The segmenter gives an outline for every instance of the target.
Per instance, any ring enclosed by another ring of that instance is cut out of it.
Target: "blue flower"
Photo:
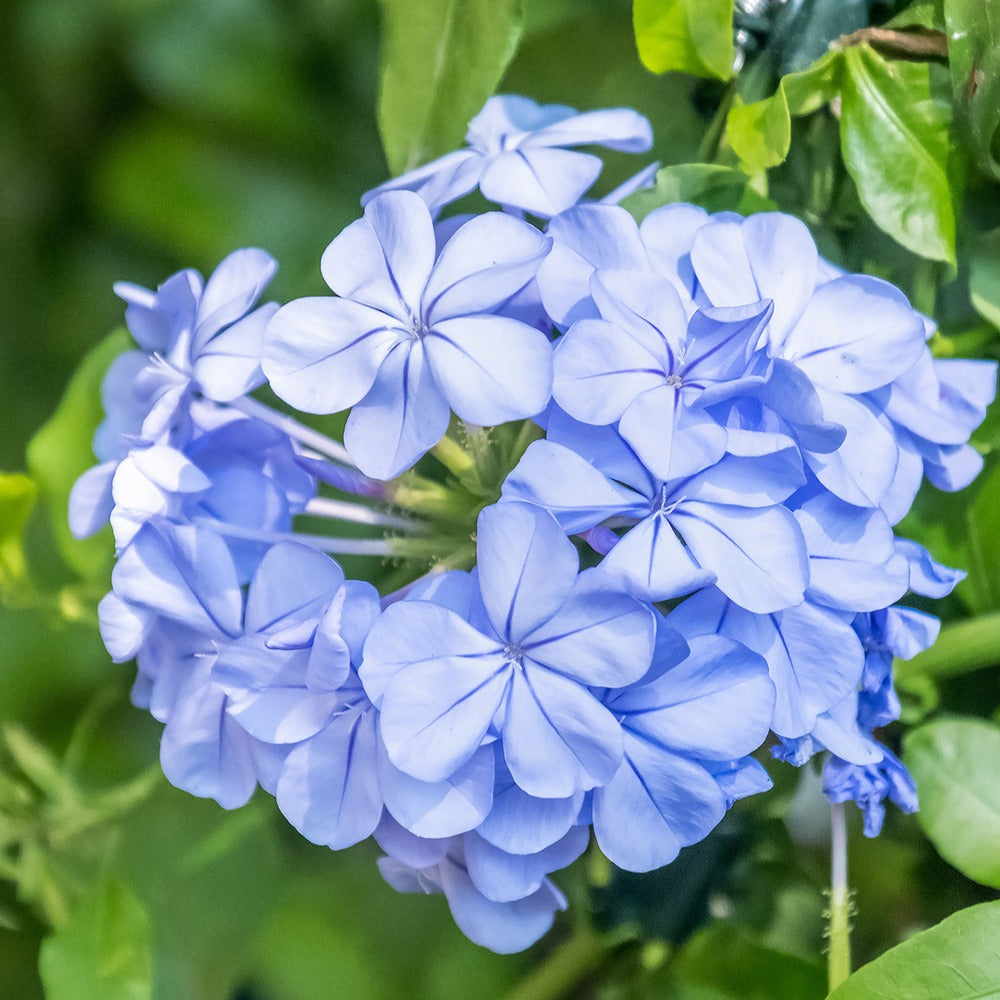
[[[629,152],[645,152],[652,147],[652,133],[647,119],[627,108],[582,113],[563,105],[541,105],[521,96],[506,95],[492,97],[470,124],[466,139],[470,147],[447,155],[379,186],[362,197],[363,205],[387,190],[415,190],[435,214],[444,206],[479,187],[484,197],[507,208],[526,211],[541,217],[553,216],[575,204],[599,176],[603,164],[598,157],[564,148],[585,145],[597,145]]]
[[[479,216],[458,229],[435,259],[434,228],[426,206],[414,193],[402,191],[383,194],[369,202],[363,219],[352,224],[331,243],[323,257],[323,277],[340,298],[302,298],[283,307],[269,324],[264,367],[273,389],[286,401],[307,412],[329,413],[353,407],[345,429],[345,444],[365,474],[387,479],[405,470],[438,441],[447,428],[451,410],[471,424],[488,425],[536,415],[547,404],[551,385],[551,347],[543,332],[497,311],[532,279],[550,243],[530,225],[496,212]]]
[[[664,481],[653,474],[612,427],[591,427],[551,414],[547,440],[533,443],[503,485],[503,499],[531,502],[549,510],[567,532],[577,532],[610,520],[628,528],[602,562],[600,570],[643,599],[658,600],[682,596],[715,582],[722,591],[747,610],[765,613],[800,604],[808,581],[806,549],[799,526],[782,502],[804,483],[799,456],[792,444],[770,454],[728,455],[697,474]]]
[[[447,779],[496,733],[502,738],[505,762],[515,782],[525,793],[544,798],[564,798],[610,780],[622,758],[622,731],[616,720],[589,690],[589,685],[620,687],[639,679],[649,667],[653,640],[653,613],[633,598],[614,589],[593,572],[578,573],[577,553],[549,514],[523,505],[506,504],[484,510],[478,528],[478,575],[485,620],[474,625],[450,609],[428,601],[404,601],[387,608],[369,636],[360,673],[369,694],[381,710],[381,731],[390,759],[398,768],[426,782]]]

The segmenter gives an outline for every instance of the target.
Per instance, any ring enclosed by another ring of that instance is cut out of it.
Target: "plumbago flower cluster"
[[[591,836],[612,863],[637,872],[663,865],[714,828],[734,801],[771,785],[755,753],[773,732],[772,754],[798,766],[825,749],[824,787],[831,801],[856,800],[871,836],[880,830],[886,798],[908,812],[917,806],[912,779],[873,733],[899,715],[890,665],[929,646],[937,619],[894,604],[907,592],[942,597],[962,577],[893,532],[926,475],[938,489],[962,489],[981,463],[967,441],[996,391],[993,363],[934,359],[925,344],[932,328],[895,287],[872,277],[843,274],[820,258],[804,224],[780,213],[745,218],[668,204],[638,223],[614,202],[649,179],[648,170],[601,202],[582,201],[602,167],[580,144],[641,153],[652,144],[646,119],[625,109],[586,113],[497,96],[470,125],[467,147],[366,194],[363,214],[325,249],[321,273],[335,295],[257,306],[276,264],[263,250],[237,250],[206,281],[188,269],[155,290],[117,285],[137,348],[118,358],[104,380],[105,418],[93,445],[100,462],[76,483],[69,517],[79,536],[112,524],[118,558],[99,622],[112,658],[139,664],[133,699],[164,723],[161,764],[172,783],[233,809],[261,785],[307,839],[339,850],[373,835],[385,853],[381,874],[401,891],[444,892],[458,925],[473,940],[499,951],[521,950],[543,934],[566,901],[548,876],[582,854]],[[342,444],[250,395],[266,383],[289,406],[314,415],[350,410]],[[402,559],[405,587],[381,596],[370,582],[348,579],[332,554],[372,556],[372,579]],[[476,189],[503,210],[438,220],[440,210]]]

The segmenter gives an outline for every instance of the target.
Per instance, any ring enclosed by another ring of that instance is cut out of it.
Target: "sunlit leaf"
[[[950,111],[932,91],[930,64],[886,60],[865,44],[844,49],[844,74],[842,88],[841,143],[845,163],[856,184],[860,200],[877,224],[905,247],[923,258],[955,262],[955,218],[948,172]]]
[[[817,110],[835,96],[838,89],[841,65],[841,53],[830,52],[806,70],[783,77],[776,92],[772,97],[745,105],[737,104],[730,110],[727,120],[727,139],[746,167],[752,172],[776,166],[787,157],[791,138],[791,117],[807,114]]]
[[[997,780],[996,764],[1000,757],[1000,728],[983,720],[968,718],[947,718],[931,722],[909,733],[905,742],[905,761],[917,782],[920,799],[918,819],[922,828],[943,857],[967,876],[992,887],[1000,888],[1000,784]]]
[[[100,393],[101,382],[112,360],[129,346],[130,338],[120,329],[107,337],[88,352],[68,384],[58,407],[49,420],[33,437],[27,446],[27,462],[48,508],[54,535],[62,555],[68,564],[82,576],[91,577],[103,573],[113,548],[109,539],[110,531],[83,541],[73,538],[68,525],[68,500],[73,483],[84,471],[96,463],[91,446],[94,432],[104,416]]]
[[[383,22],[382,78],[378,109],[379,125],[390,170],[395,175],[460,146],[469,122],[495,90],[520,41],[523,15],[521,0],[382,0]]]
[[[69,921],[43,943],[40,955],[40,970],[47,1000],[152,1000],[152,955],[149,921],[143,906],[125,884],[109,880],[96,886],[71,914]]]
[[[934,927],[915,935],[861,968],[830,994],[829,1000],[887,1000],[892,997],[913,1000],[997,1000],[1000,996],[1000,949],[997,942],[997,927],[1000,920],[1000,900],[970,907],[952,915]]]
[[[643,64],[653,72],[681,71],[698,76],[726,79],[732,76],[734,53],[733,30],[733,3],[729,0],[634,0],[633,16],[637,47]]]
[[[27,584],[27,570],[23,542],[23,532],[37,498],[37,488],[31,478],[22,474],[0,473],[0,598]]]

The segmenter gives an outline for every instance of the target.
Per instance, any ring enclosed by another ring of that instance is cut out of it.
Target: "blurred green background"
[[[821,996],[827,814],[815,774],[775,770],[778,792],[733,814],[717,834],[662,872],[641,878],[612,873],[598,856],[585,859],[558,879],[573,904],[552,934],[524,956],[497,957],[468,943],[453,926],[443,900],[399,896],[380,881],[371,844],[337,854],[309,845],[285,824],[266,795],[233,814],[170,788],[156,770],[159,725],[127,703],[132,667],[112,667],[94,629],[37,611],[0,607],[0,842],[0,1000],[35,1000],[43,995],[37,968],[40,940],[94,884],[125,885],[149,914],[127,922],[128,904],[110,908],[128,933],[151,933],[157,1000],[285,1000],[537,996],[532,969],[566,969],[569,996],[701,998]],[[359,214],[358,197],[388,175],[376,124],[380,28],[376,0],[7,0],[0,9],[0,374],[4,414],[0,470],[23,469],[25,442],[52,412],[81,357],[122,321],[111,283],[124,278],[151,287],[182,266],[209,272],[232,248],[264,246],[282,263],[271,293],[279,300],[322,291],[318,260],[328,241]],[[500,89],[586,108],[628,104],[651,117],[657,140],[652,156],[669,165],[714,157],[711,123],[724,88],[680,74],[653,76],[636,58],[630,4],[624,0],[528,0],[522,41]],[[852,882],[857,888],[856,955],[865,960],[950,912],[996,894],[966,879],[938,858],[913,819],[891,814],[882,839],[864,842],[852,809]],[[771,197],[810,220],[824,249],[845,264],[875,266],[919,295],[928,270],[863,218],[850,188],[822,218],[796,197],[826,167],[832,118],[824,113],[800,128],[801,150],[774,176]],[[966,498],[926,497],[912,522],[939,541],[939,558],[961,549]],[[934,689],[944,709],[982,714],[996,708],[996,673],[980,671]],[[27,539],[43,582],[57,586],[68,577],[40,523],[31,523]],[[945,291],[937,304],[981,347],[987,340],[963,295]],[[600,185],[606,189],[646,162],[613,155]],[[943,607],[962,616],[961,601]]]

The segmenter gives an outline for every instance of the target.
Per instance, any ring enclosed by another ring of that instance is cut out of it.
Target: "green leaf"
[[[955,218],[948,173],[950,111],[932,92],[930,64],[885,60],[866,44],[843,50],[845,72],[842,87],[841,143],[845,164],[856,185],[861,202],[878,226],[916,255],[955,263]]]
[[[391,173],[398,174],[460,146],[469,123],[498,85],[517,48],[522,29],[523,13],[521,0],[382,0],[384,42],[378,114],[379,126]]]
[[[152,1000],[152,962],[149,921],[143,906],[123,883],[107,881],[98,885],[72,913],[68,922],[43,943],[40,955],[40,972],[48,1000]]]
[[[861,968],[831,994],[828,1000],[888,1000],[893,997],[908,1000],[998,1000],[1000,996],[1000,948],[997,943],[997,927],[1000,920],[1000,900],[966,908],[950,916],[937,925],[910,938]]]
[[[886,26],[890,27],[907,28],[917,27],[933,30],[945,30],[945,21],[943,7],[943,0],[916,0],[887,22]]]
[[[966,591],[974,608],[980,612],[1000,610],[1000,465],[982,482],[966,516],[968,535],[969,563],[969,576],[966,582]]]
[[[672,972],[680,984],[710,987],[722,997],[738,1000],[808,1000],[821,998],[825,995],[826,975],[821,965],[767,946],[757,941],[735,926],[720,921],[699,932],[685,946],[673,964]]]
[[[966,876],[993,888],[1000,888],[1000,786],[996,774],[996,763],[1000,758],[1000,728],[988,722],[970,718],[950,718],[936,720],[910,732],[905,739],[904,758],[917,783],[920,800],[918,819],[922,828],[942,856]]]
[[[774,210],[775,204],[753,187],[753,179],[742,171],[735,168],[712,164],[695,163],[665,167],[657,172],[655,187],[632,194],[622,204],[637,220],[641,220],[652,210],[666,204],[681,202],[697,204],[709,211],[735,211],[745,215],[753,212]]]
[[[26,454],[29,469],[37,482],[48,509],[56,542],[66,563],[83,577],[93,577],[103,573],[113,548],[108,537],[110,529],[90,539],[76,540],[70,532],[67,517],[69,496],[74,481],[95,463],[92,447],[93,434],[104,416],[100,393],[101,382],[112,361],[131,345],[127,332],[120,330],[108,336],[89,351],[72,377],[54,414],[29,441]]]
[[[791,135],[791,117],[812,113],[830,101],[838,92],[842,54],[830,51],[805,71],[789,74],[782,78],[777,91],[771,98],[745,105],[737,104],[730,110],[727,120],[727,136],[731,146],[750,173],[776,166],[785,160],[789,152]]]
[[[7,597],[29,584],[23,541],[24,528],[36,502],[37,488],[33,480],[24,474],[0,473],[0,596]]]
[[[682,71],[697,76],[728,80],[733,74],[734,52],[733,29],[733,3],[729,0],[634,0],[633,19],[637,47],[641,61],[652,72]]]
[[[972,303],[977,312],[996,327],[1000,328],[1000,228],[996,228],[970,238],[969,270],[969,284]]]
[[[980,166],[995,178],[1000,179],[1000,133],[1000,0],[944,0],[944,12],[949,44],[949,64],[956,107],[960,121]]]

